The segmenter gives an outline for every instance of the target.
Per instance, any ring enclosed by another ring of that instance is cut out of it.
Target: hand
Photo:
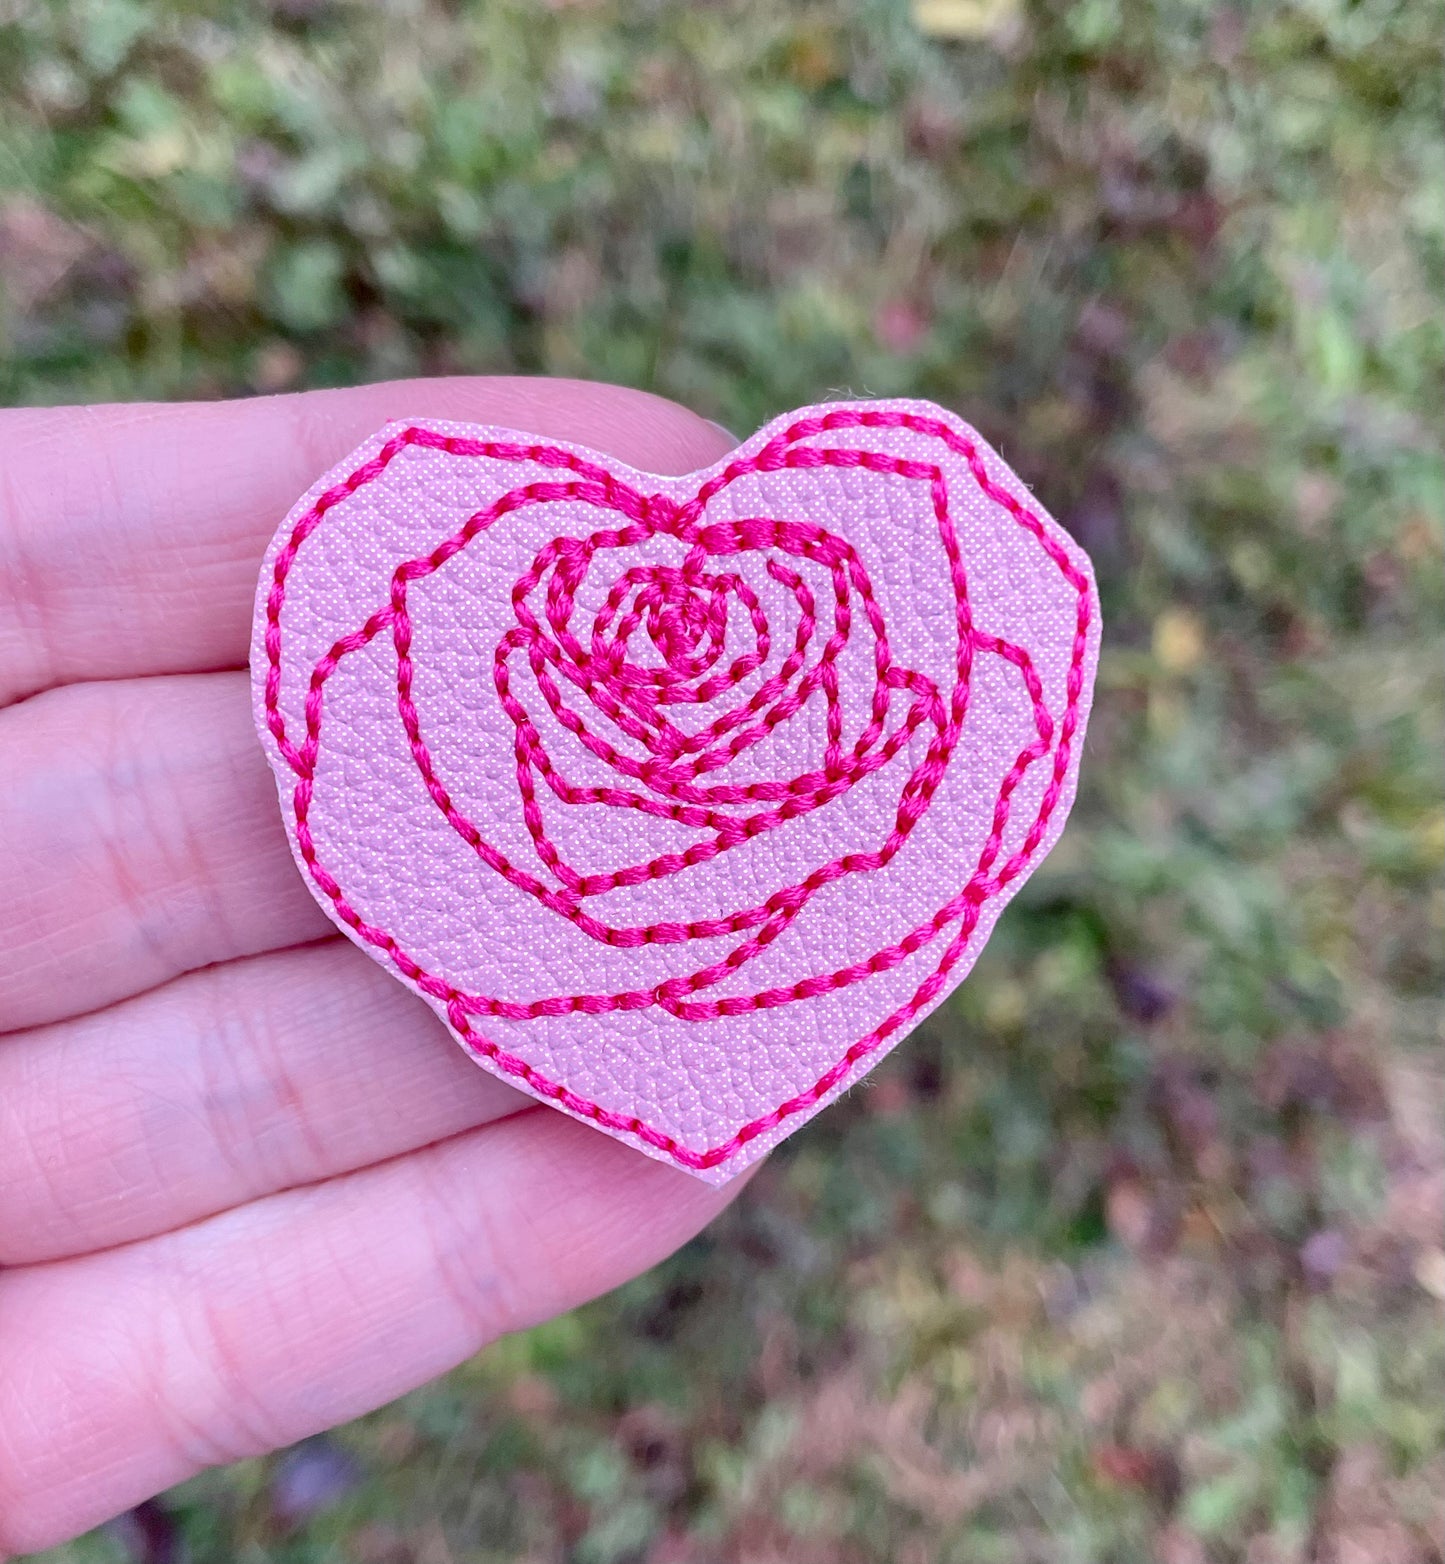
[[[0,412],[0,1251],[0,1555],[55,1545],[204,1467],[262,1453],[369,1410],[449,1368],[498,1336],[568,1309],[649,1267],[702,1227],[727,1202],[725,1195],[528,1099],[472,1065],[425,1006],[332,930],[296,873],[252,717],[245,663],[258,560],[281,516],[312,481],[387,419],[415,415],[484,421],[593,445],[648,471],[687,472],[717,459],[729,442],[706,421],[645,394],[566,382],[453,379],[215,404]]]

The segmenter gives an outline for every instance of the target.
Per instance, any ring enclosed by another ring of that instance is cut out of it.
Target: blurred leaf
[[[325,327],[337,319],[343,307],[341,284],[344,266],[339,248],[331,242],[317,239],[284,246],[273,258],[269,268],[267,293],[275,318],[283,325],[297,331],[312,331]]]

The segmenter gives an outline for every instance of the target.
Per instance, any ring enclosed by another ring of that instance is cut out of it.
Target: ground
[[[616,379],[678,398],[737,431],[832,392],[932,396],[979,425],[1095,557],[1108,627],[1080,800],[1064,842],[1010,910],[965,988],[867,1083],[777,1153],[734,1212],[662,1270],[576,1315],[502,1344],[440,1383],[324,1440],[195,1482],[53,1561],[353,1558],[359,1564],[872,1564],[1425,1564],[1445,1558],[1445,852],[1440,409],[1445,376],[1441,0],[933,0],[782,5],[765,0],[528,2],[0,3],[0,397],[8,401],[233,394],[417,373],[507,369]]]

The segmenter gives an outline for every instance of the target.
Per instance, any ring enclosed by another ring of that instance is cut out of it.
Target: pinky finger
[[[664,1257],[700,1229],[730,1197],[548,1110],[536,1109],[361,1172],[264,1199],[163,1237],[86,1257],[0,1273],[0,1554],[41,1550],[69,1538],[202,1469],[277,1448],[376,1407],[445,1371],[504,1333],[528,1326],[609,1290]]]

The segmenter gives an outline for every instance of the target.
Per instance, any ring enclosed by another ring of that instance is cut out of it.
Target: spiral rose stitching
[[[1036,851],[1062,792],[1078,722],[1091,609],[1088,581],[1034,514],[991,479],[974,445],[940,421],[899,411],[844,408],[796,422],[750,457],[731,462],[685,504],[638,492],[578,454],[551,445],[464,439],[412,426],[395,435],[366,463],[315,501],[276,557],[266,606],[264,707],[267,726],[298,783],[293,798],[299,856],[340,919],[447,1010],[449,1022],[468,1045],[545,1097],[610,1129],[631,1133],[689,1168],[710,1169],[791,1115],[810,1107],[935,998],[970,940],[983,904],[1019,874]],[[595,939],[620,948],[750,933],[725,959],[647,990],[550,997],[524,1004],[465,993],[419,966],[386,931],[366,923],[318,857],[309,822],[326,682],[342,660],[390,628],[397,654],[397,707],[423,783],[450,825],[493,870]],[[847,986],[904,961],[958,919],[961,924],[936,967],[909,1001],[853,1045],[814,1085],[704,1152],[689,1148],[644,1121],[591,1103],[474,1031],[468,1016],[487,1013],[511,1019],[660,1007],[686,1020],[699,1020],[775,1007]],[[499,698],[514,726],[518,785],[529,835],[560,891],[512,863],[459,811],[436,772],[412,697],[410,583],[434,573],[503,516],[526,505],[577,499],[622,514],[632,525],[549,543],[512,589],[518,623],[497,646],[493,674]],[[1019,670],[1033,708],[1037,736],[1019,755],[1000,786],[989,835],[969,883],[929,920],[865,961],[760,993],[692,1003],[685,997],[723,980],[767,948],[825,884],[890,862],[928,808],[963,726],[975,651],[997,655]],[[529,483],[502,495],[426,556],[404,562],[393,574],[389,604],[331,647],[312,670],[304,705],[306,735],[299,749],[289,741],[280,709],[281,619],[287,578],[300,547],[330,509],[371,481],[408,445],[571,471],[575,478]],[[703,526],[707,503],[727,485],[750,473],[823,466],[858,467],[928,483],[955,590],[959,634],[958,677],[946,711],[931,679],[893,664],[883,619],[865,569],[850,545],[818,525],[761,518]],[[981,490],[1034,536],[1078,595],[1075,631],[1052,773],[1023,846],[994,874],[1013,794],[1030,765],[1048,753],[1056,728],[1027,651],[974,628],[943,473],[938,466],[873,451],[798,445],[822,431],[857,428],[904,428],[939,439],[964,458]],[[892,759],[928,720],[935,726],[926,756],[904,783],[894,827],[878,851],[843,855],[760,904],[719,918],[616,929],[585,913],[581,901],[608,889],[668,877],[825,804]],[[766,572],[792,593],[801,611],[795,643],[780,669],[746,700],[692,735],[674,726],[662,707],[711,702],[764,665],[772,647],[757,596],[738,573],[708,571],[708,557],[772,547],[826,565],[834,585],[834,631],[813,669],[805,668],[817,607],[802,574],[770,557]],[[546,830],[533,770],[564,803],[606,803],[713,831],[714,839],[610,874],[583,877],[566,865]],[[819,688],[827,705],[825,767],[790,781],[699,788],[696,779],[727,764],[801,709]],[[531,719],[511,690],[509,658],[524,647],[539,688],[558,721],[603,762],[649,791],[573,786],[556,770]],[[690,545],[683,566],[633,566],[613,584],[585,647],[569,627],[576,590],[599,550],[632,547],[660,531]],[[851,630],[854,589],[874,636],[876,677],[869,724],[845,756],[835,662]],[[639,762],[592,733],[564,698],[553,668],[650,756]],[[712,674],[724,648],[728,596],[743,604],[754,632],[754,649]],[[628,640],[645,622],[663,665],[629,663]],[[892,690],[913,695],[905,721],[884,739]],[[526,601],[550,571],[544,613],[551,638]],[[778,800],[779,807],[739,818],[716,807]]]

